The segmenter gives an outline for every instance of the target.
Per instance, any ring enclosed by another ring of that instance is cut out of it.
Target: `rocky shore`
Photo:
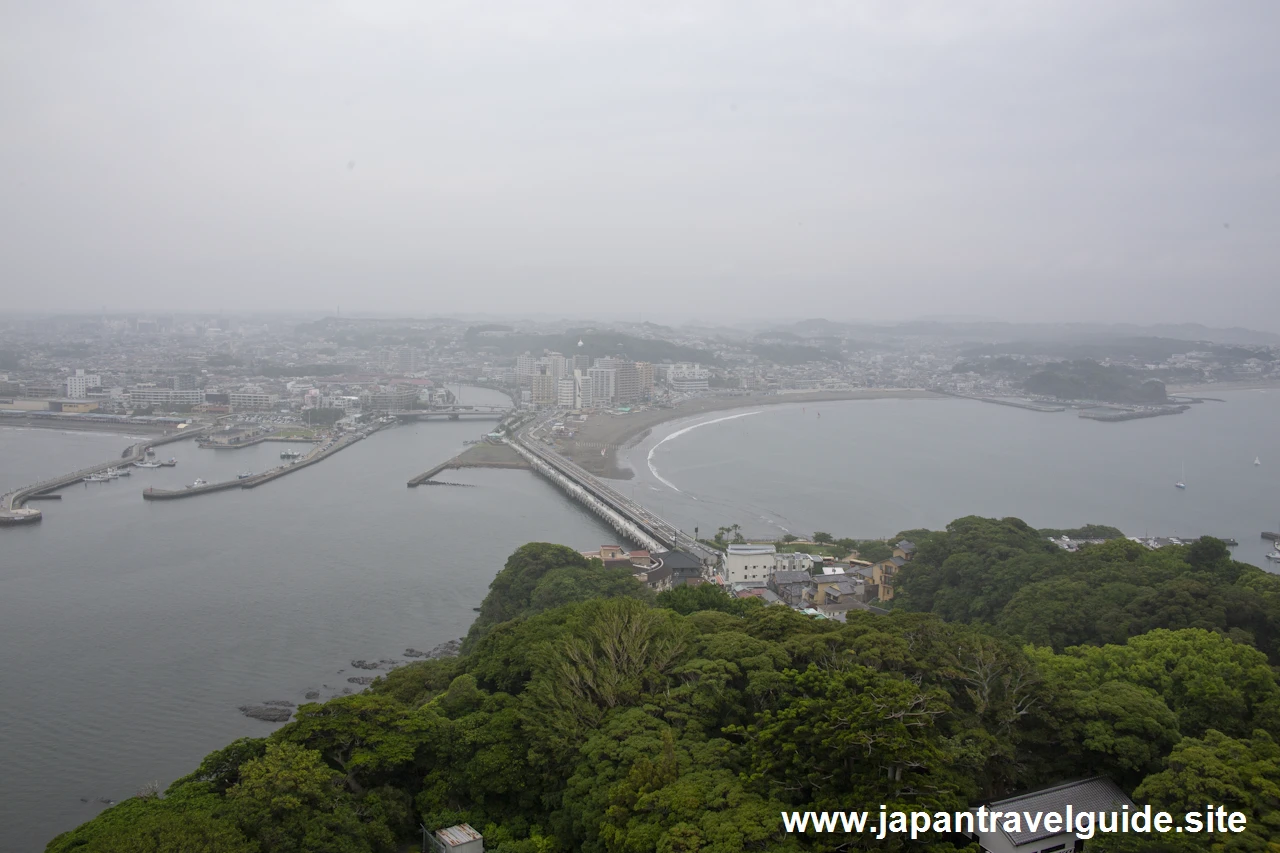
[[[387,672],[418,660],[430,660],[458,656],[461,645],[461,639],[444,642],[427,651],[423,651],[410,647],[404,650],[403,659],[385,658],[376,660],[354,659],[350,661],[350,668],[370,672]],[[297,707],[296,703],[281,698],[252,704],[241,705],[238,709],[244,716],[269,723],[285,723],[291,719]],[[322,684],[320,689],[306,690],[303,699],[308,702],[321,701],[357,692],[351,687]],[[346,677],[347,683],[363,689],[375,681],[379,675],[355,675]],[[322,691],[328,691],[328,696],[324,695]],[[339,670],[339,675],[347,670]]]

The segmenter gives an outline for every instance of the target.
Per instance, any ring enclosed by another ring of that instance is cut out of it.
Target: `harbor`
[[[235,479],[209,483],[196,482],[181,489],[158,489],[149,487],[142,492],[143,500],[156,501],[171,500],[192,497],[236,488],[252,489],[315,464],[362,440],[385,425],[380,424],[333,438],[298,458],[259,474],[241,475]]]
[[[125,448],[117,458],[13,490],[0,497],[0,526],[13,526],[39,522],[43,516],[43,512],[24,506],[29,501],[42,499],[62,488],[147,459],[148,451],[155,447],[199,437],[205,434],[211,426],[192,427],[155,438],[142,440]]]

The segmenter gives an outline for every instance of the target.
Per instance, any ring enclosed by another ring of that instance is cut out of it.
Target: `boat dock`
[[[345,435],[329,444],[314,448],[303,458],[248,478],[231,480],[174,490],[148,488],[143,491],[144,500],[169,500],[191,497],[236,488],[251,489],[317,463],[363,439],[377,429],[373,428]]]
[[[1265,531],[1261,533],[1261,538],[1274,542],[1280,542],[1280,533]]]
[[[44,481],[19,488],[0,497],[0,526],[9,526],[36,522],[42,519],[41,511],[25,507],[26,502],[34,499],[38,500],[55,491],[107,470],[145,459],[147,450],[154,447],[203,435],[210,430],[210,425],[177,431],[173,434],[144,440],[125,448],[118,458]]]

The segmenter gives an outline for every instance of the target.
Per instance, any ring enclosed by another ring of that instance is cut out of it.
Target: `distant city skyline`
[[[714,2],[616,7],[591,4],[444,6],[394,1],[281,7],[241,2],[157,8],[136,1],[66,10],[47,4],[15,4],[0,21],[0,268],[7,310],[207,310],[212,301],[229,311],[349,305],[371,314],[550,313],[668,318],[845,317],[884,322],[924,315],[976,315],[1002,321],[1196,322],[1280,331],[1272,304],[1280,262],[1280,114],[1268,108],[1280,78],[1272,34],[1280,29],[1280,5],[1256,1],[1221,8],[1193,2],[926,2],[755,6]]]

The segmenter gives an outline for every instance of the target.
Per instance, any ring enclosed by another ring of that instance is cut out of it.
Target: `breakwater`
[[[250,489],[295,472],[317,463],[363,439],[377,430],[380,427],[371,427],[356,433],[349,434],[314,449],[303,458],[247,478],[190,486],[183,489],[171,490],[148,488],[143,491],[143,500],[170,500],[191,497],[235,488]]]
[[[1116,422],[1179,414],[1189,409],[1190,405],[1178,405],[1180,406],[1124,411],[1108,411],[1104,412],[1086,411],[1081,412],[1077,415],[1081,418],[1104,422]]]
[[[956,398],[973,400],[991,404],[1017,408],[1033,411],[1048,413],[1062,412],[1066,410],[1065,406],[1022,400],[960,394],[955,392],[934,389],[936,393]]]
[[[452,469],[483,468],[518,469],[527,470],[532,466],[508,445],[487,443],[474,444],[466,451],[410,479],[406,485],[411,488],[423,485],[442,484],[433,478],[444,471]]]
[[[157,446],[198,437],[207,433],[213,426],[208,425],[177,431],[172,434],[138,442],[124,449],[118,458],[14,490],[0,497],[0,526],[10,526],[36,522],[42,520],[42,511],[26,508],[25,503],[37,496],[45,495],[110,469],[145,459],[147,450]]]

